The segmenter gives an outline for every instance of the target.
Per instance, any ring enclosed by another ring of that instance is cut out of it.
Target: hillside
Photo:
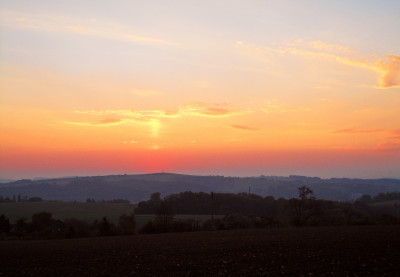
[[[147,200],[152,192],[160,192],[162,196],[186,191],[199,192],[221,192],[232,193],[249,192],[263,196],[272,196],[276,198],[289,198],[297,196],[297,188],[304,185],[309,187],[314,191],[316,198],[340,201],[354,200],[364,194],[375,195],[381,192],[400,192],[400,179],[355,179],[339,178],[323,179],[316,177],[294,176],[285,177],[271,176],[247,177],[200,176],[166,173],[155,173],[153,174],[96,176],[63,178],[36,180],[21,180],[0,185],[0,195],[11,197],[15,195],[39,196],[45,199],[68,201],[85,201],[88,197],[97,200],[104,199],[108,200],[121,198],[136,202]]]

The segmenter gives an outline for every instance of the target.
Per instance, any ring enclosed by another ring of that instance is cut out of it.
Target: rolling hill
[[[88,197],[96,200],[127,199],[133,202],[137,202],[148,199],[151,193],[160,192],[162,196],[186,191],[201,192],[221,192],[230,193],[249,192],[264,196],[272,196],[276,198],[289,198],[297,196],[297,188],[304,185],[309,187],[314,191],[316,198],[341,201],[351,201],[365,194],[375,195],[381,192],[400,192],[400,179],[357,179],[339,178],[323,179],[316,177],[294,176],[285,177],[273,176],[245,177],[201,176],[166,173],[152,173],[154,174],[94,176],[58,178],[52,179],[32,180],[24,179],[0,185],[0,195],[11,197],[15,195],[39,196],[44,199],[68,201],[85,201]]]

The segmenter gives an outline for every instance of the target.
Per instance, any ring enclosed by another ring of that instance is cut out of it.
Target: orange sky
[[[377,5],[372,1],[350,4],[345,1],[317,4],[306,1],[304,5],[287,1],[276,3],[252,1],[219,2],[205,1],[198,5],[187,1],[166,5],[163,1],[109,3],[104,1],[66,4],[43,1],[2,1],[0,23],[0,178],[7,178],[171,171],[200,174],[253,175],[280,175],[299,174],[327,177],[400,177],[400,39],[396,26],[400,26],[400,19],[394,11],[400,7],[397,2],[387,1],[386,5]]]

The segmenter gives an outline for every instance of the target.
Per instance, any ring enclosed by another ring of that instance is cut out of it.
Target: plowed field
[[[0,276],[400,276],[400,226],[356,226],[351,227],[337,227],[262,229],[146,235],[138,235],[127,237],[117,237],[38,241],[0,241]]]

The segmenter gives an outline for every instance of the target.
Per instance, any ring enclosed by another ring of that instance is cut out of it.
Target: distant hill
[[[6,179],[0,179],[0,183],[7,183],[15,181],[16,180]]]
[[[382,192],[400,192],[400,179],[357,179],[339,178],[323,179],[316,177],[297,176],[293,175],[288,177],[270,176],[247,177],[201,176],[166,173],[155,173],[153,174],[96,176],[80,177],[71,177],[35,180],[20,180],[3,184],[0,184],[0,195],[7,197],[15,195],[39,196],[44,199],[68,201],[85,201],[88,197],[96,200],[125,199],[135,202],[147,200],[152,192],[160,192],[162,196],[186,191],[199,192],[221,192],[232,193],[249,192],[263,196],[272,196],[276,198],[291,198],[297,196],[297,188],[304,185],[312,189],[317,198],[330,200],[345,201],[354,200],[364,194],[375,195]]]

